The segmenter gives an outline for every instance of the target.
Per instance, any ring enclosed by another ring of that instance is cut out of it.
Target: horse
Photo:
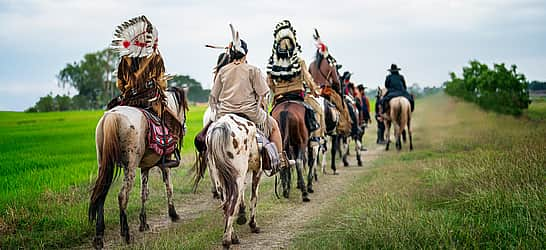
[[[325,135],[318,139],[321,141],[313,141],[309,140],[308,145],[308,154],[307,163],[309,168],[308,175],[308,192],[313,193],[312,185],[313,181],[318,181],[318,167],[321,166],[323,175],[325,173],[326,165],[326,155],[327,143],[328,143],[326,135]],[[326,103],[327,102],[323,97],[319,96],[317,97],[310,95],[310,98],[313,98],[318,104],[320,109],[324,112]],[[320,119],[319,124],[326,124],[325,117],[324,115],[322,116],[316,116]],[[322,129],[326,131],[326,127]],[[329,119],[332,119],[331,115]]]
[[[224,213],[224,231],[222,244],[226,249],[232,244],[239,244],[240,242],[233,228],[233,222],[237,216],[237,224],[242,225],[246,223],[246,217],[244,199],[244,193],[246,186],[247,175],[252,174],[251,213],[249,225],[252,233],[259,233],[261,229],[257,226],[256,219],[256,209],[258,194],[258,188],[263,171],[261,167],[259,148],[257,137],[257,129],[253,122],[234,114],[228,114],[223,116],[211,124],[206,135],[206,143],[207,147],[206,154],[206,164],[198,165],[198,169],[195,173],[196,180],[194,190],[202,177],[207,166],[208,166],[214,189],[220,196]]]
[[[148,123],[146,117],[139,108],[128,106],[118,106],[105,112],[99,121],[96,130],[96,144],[98,167],[98,175],[91,195],[88,215],[91,222],[96,221],[96,233],[93,243],[95,248],[102,248],[105,227],[104,220],[104,203],[110,187],[120,168],[124,170],[123,184],[118,196],[120,216],[121,235],[128,244],[131,238],[128,225],[126,211],[130,192],[133,186],[137,168],[141,169],[141,192],[140,231],[150,230],[147,223],[145,206],[148,196],[148,176],[150,169],[154,167],[161,157],[152,150],[148,149],[147,139]],[[165,93],[168,108],[176,113],[178,120],[182,122],[181,126],[184,127],[188,108],[184,90],[177,87],[170,87]],[[160,168],[162,173],[167,195],[168,213],[172,221],[178,221],[179,217],[175,209],[172,197],[173,190],[171,181],[169,168]]]
[[[345,98],[345,103],[347,106],[350,114],[354,114],[355,115],[350,117],[352,117],[352,122],[357,124],[360,129],[356,134],[346,135],[342,135],[340,139],[341,145],[340,147],[341,151],[341,155],[345,168],[349,165],[347,158],[349,154],[349,150],[350,140],[353,140],[355,143],[355,149],[357,162],[358,166],[362,166],[361,153],[362,143],[362,139],[364,132],[359,123],[359,110],[356,108],[354,100],[350,96],[346,95]]]
[[[341,136],[337,134],[336,129],[341,118],[341,115],[337,108],[329,101],[323,97],[319,97],[322,99],[319,103],[323,106],[324,115],[325,123],[324,121],[326,134],[324,142],[321,146],[322,152],[322,172],[325,173],[327,158],[327,147],[329,140],[331,143],[331,167],[336,175],[336,169],[335,165],[336,153],[339,149],[339,143]]]
[[[408,99],[404,97],[401,96],[392,98],[389,102],[389,111],[381,115],[384,119],[386,131],[386,150],[389,151],[390,137],[390,130],[392,122],[394,122],[394,133],[396,142],[395,143],[397,150],[401,150],[402,146],[401,138],[402,136],[404,143],[406,140],[406,127],[409,136],[410,146],[410,151],[413,150],[412,136],[411,121],[411,105]],[[381,96],[385,96],[386,92],[386,89],[381,89]]]
[[[308,142],[309,134],[305,122],[305,107],[300,103],[293,101],[285,101],[275,105],[271,113],[273,118],[278,122],[283,142],[283,147],[288,156],[288,158],[296,161],[297,181],[297,187],[301,190],[303,202],[309,202],[308,191],[303,176],[304,163],[306,160],[306,149]],[[291,186],[291,168],[284,168],[280,170],[281,182],[283,189],[283,196],[288,199]]]

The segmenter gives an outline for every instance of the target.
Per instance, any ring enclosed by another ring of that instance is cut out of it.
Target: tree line
[[[68,64],[64,68],[60,70],[57,76],[59,86],[65,89],[71,87],[77,91],[77,94],[73,96],[65,95],[59,95],[53,96],[52,93],[40,98],[34,106],[27,109],[26,112],[44,112],[74,110],[91,110],[104,109],[109,101],[120,94],[116,86],[116,71],[119,60],[119,56],[113,51],[109,49],[105,49],[96,52],[85,54],[82,60]],[[203,89],[201,83],[187,75],[175,75],[169,82],[169,86],[187,87],[189,91],[187,96],[190,102],[206,102],[210,93],[209,89]]]
[[[491,110],[500,113],[514,115],[521,115],[524,109],[527,109],[530,103],[529,92],[529,84],[524,75],[517,72],[517,66],[512,64],[510,68],[506,67],[504,63],[498,64],[494,64],[492,68],[473,59],[469,64],[471,65],[463,67],[462,78],[458,77],[454,72],[450,72],[450,80],[445,83],[445,92],[450,95],[462,98],[464,100],[476,103],[483,108],[487,110]]]

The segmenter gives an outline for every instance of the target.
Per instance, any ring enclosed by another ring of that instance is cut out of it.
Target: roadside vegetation
[[[388,152],[375,162],[372,170],[352,184],[351,191],[340,195],[336,204],[312,223],[293,243],[295,249],[347,249],[484,248],[544,249],[546,245],[546,209],[545,205],[546,195],[546,124],[540,121],[522,119],[481,111],[475,105],[459,101],[443,94],[422,100],[414,114],[414,143],[416,150],[412,152]],[[533,108],[534,102],[529,110],[543,110]]]

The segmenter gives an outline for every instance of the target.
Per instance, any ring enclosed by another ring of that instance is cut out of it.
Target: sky
[[[297,31],[297,38],[303,50],[302,57],[310,64],[316,50],[312,37],[313,28],[317,28],[332,54],[345,70],[353,72],[352,82],[374,88],[383,84],[390,63],[396,63],[409,84],[417,83],[421,86],[438,86],[449,79],[449,72],[460,73],[463,66],[473,59],[489,64],[496,63],[516,64],[520,72],[526,75],[529,80],[546,80],[546,0],[390,0],[376,1],[341,0],[329,1],[311,0],[240,1],[174,0],[163,1],[49,0],[0,0],[0,48],[3,48],[0,58],[0,110],[21,111],[34,105],[39,98],[48,94],[76,94],[74,90],[59,88],[56,76],[66,64],[80,61],[84,54],[104,49],[110,44],[114,28],[125,20],[145,14],[159,31],[159,47],[168,73],[189,75],[202,83],[205,88],[210,88],[213,68],[219,51],[205,48],[204,44],[226,45],[230,40],[229,23],[233,23],[249,46],[248,62],[264,70],[272,48],[275,23],[286,19],[290,20]]]

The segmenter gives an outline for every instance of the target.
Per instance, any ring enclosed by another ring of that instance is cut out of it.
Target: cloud
[[[404,0],[378,1],[338,0],[333,2],[280,0],[272,1],[159,1],[20,0],[16,1],[0,1],[0,46],[8,49],[0,59],[0,89],[14,82],[28,82],[17,90],[28,89],[33,92],[44,91],[41,95],[46,95],[59,70],[67,63],[81,60],[84,54],[108,47],[115,26],[132,17],[146,14],[159,30],[160,47],[168,71],[190,75],[209,88],[212,80],[211,72],[219,51],[204,48],[204,43],[226,44],[230,38],[228,23],[234,23],[249,44],[249,62],[264,68],[271,51],[274,24],[283,19],[291,20],[297,31],[298,39],[303,48],[303,57],[308,61],[312,59],[314,52],[312,37],[313,28],[318,28],[336,58],[348,69],[355,72],[354,80],[372,87],[382,84],[386,73],[385,69],[394,61],[400,65],[409,82],[417,82],[423,85],[437,85],[448,78],[448,71],[458,71],[469,60],[475,58],[489,62],[504,60],[509,64],[517,62],[522,72],[532,79],[546,79],[546,73],[535,65],[546,59],[546,2],[539,0]]]

